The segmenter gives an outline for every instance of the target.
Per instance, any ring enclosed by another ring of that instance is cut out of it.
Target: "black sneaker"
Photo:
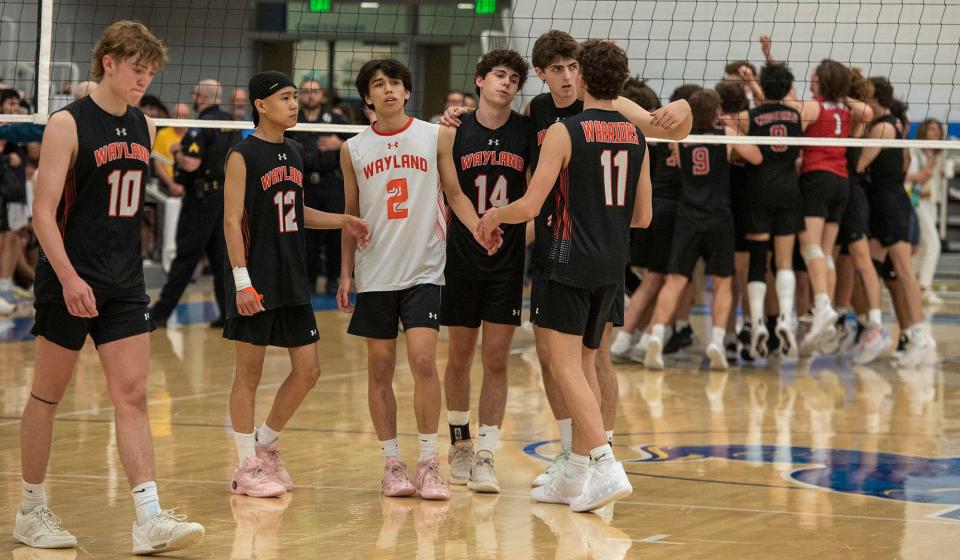
[[[689,347],[693,344],[693,333],[691,325],[689,325],[678,331],[674,331],[670,339],[665,346],[663,350],[663,354],[671,354],[676,353],[682,349]]]
[[[773,335],[768,337],[767,342],[768,356],[773,355],[779,351],[780,345],[779,337]],[[768,316],[765,320],[768,332],[772,334],[776,332],[777,316]]]
[[[748,323],[743,326],[738,335],[738,340],[740,344],[740,359],[745,362],[752,362],[753,360],[749,350],[751,342],[752,329],[749,323]]]

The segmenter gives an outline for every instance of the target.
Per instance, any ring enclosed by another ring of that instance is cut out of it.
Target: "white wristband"
[[[252,288],[252,283],[248,271],[246,267],[235,267],[232,269],[235,285],[235,291],[239,292],[247,288]]]

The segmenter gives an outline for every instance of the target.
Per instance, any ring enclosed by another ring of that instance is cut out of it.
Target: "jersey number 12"
[[[617,151],[616,155],[612,155],[610,150],[604,150],[601,155],[601,165],[603,169],[603,174],[605,198],[605,202],[606,206],[624,206],[625,200],[628,160],[628,152],[624,150]],[[613,176],[613,166],[617,169],[616,177]]]
[[[283,191],[277,192],[273,200],[277,209],[279,228],[280,233],[298,232],[298,225],[296,219],[296,191]]]

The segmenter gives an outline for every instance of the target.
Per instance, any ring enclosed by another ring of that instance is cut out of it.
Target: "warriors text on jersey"
[[[78,274],[95,292],[110,291],[114,294],[142,293],[146,302],[140,246],[144,183],[148,179],[151,142],[147,121],[139,109],[130,106],[121,117],[103,111],[88,95],[62,109],[71,114],[76,124],[78,148],[75,161],[68,172],[56,216],[68,258]],[[36,281],[38,303],[62,302],[62,288],[47,258],[41,252]]]
[[[552,95],[548,92],[536,96],[529,104],[529,113],[532,124],[531,130],[530,159],[531,170],[535,170],[539,157],[541,145],[549,127],[554,124],[583,111],[583,101],[577,100],[567,107],[559,108],[555,105]],[[535,236],[532,254],[532,260],[535,267],[541,269],[546,265],[550,247],[551,229],[547,224],[548,220],[553,213],[553,198],[551,194],[544,203],[539,214],[535,219]]]
[[[402,290],[420,284],[444,284],[446,223],[437,167],[437,152],[438,126],[410,117],[407,125],[393,133],[381,133],[373,125],[347,141],[348,147],[358,186],[360,217],[368,222],[371,232],[369,246],[357,250],[354,272],[357,292],[388,291]]]
[[[590,109],[563,121],[571,140],[571,156],[567,166],[561,170],[553,195],[556,210],[548,265],[549,277],[558,282],[576,287],[587,288],[623,283],[623,271],[629,257],[629,234],[638,183],[645,153],[645,137],[617,111]]]
[[[460,187],[481,217],[490,208],[504,206],[522,197],[525,191],[526,169],[529,162],[529,119],[513,111],[506,123],[496,130],[487,129],[477,121],[475,112],[463,116],[461,125],[457,130],[453,148],[453,157],[457,168]],[[503,224],[503,245],[492,257],[473,239],[473,235],[454,214],[451,218],[447,249],[446,275],[476,279],[480,274],[485,279],[522,277],[525,257],[525,224]]]
[[[303,166],[299,144],[289,138],[282,143],[269,142],[254,136],[249,136],[232,149],[245,160],[246,178],[242,227],[245,255],[252,286],[263,296],[262,305],[266,310],[310,304],[310,291],[307,279],[303,195]],[[226,297],[227,319],[239,316],[234,297]],[[227,295],[235,292],[234,277],[227,271],[225,278]]]

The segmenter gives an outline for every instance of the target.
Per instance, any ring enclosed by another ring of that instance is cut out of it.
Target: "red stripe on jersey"
[[[823,138],[848,138],[851,133],[851,127],[852,121],[849,109],[841,103],[825,102],[819,98],[820,110],[818,119],[807,127],[804,131],[804,137]],[[804,146],[801,173],[806,173],[814,171],[826,171],[842,177],[847,177],[846,147],[824,146]]]
[[[241,223],[241,227],[244,249],[244,255],[249,267],[249,260],[251,240],[249,219],[246,210],[244,210]]]
[[[555,190],[555,209],[558,215],[554,215],[554,238],[558,238],[562,240],[572,240],[572,218],[569,207],[569,172],[568,168],[564,168],[560,172]]]
[[[403,127],[395,131],[389,132],[382,132],[376,129],[376,122],[371,126],[371,130],[375,133],[380,136],[384,136],[389,137],[403,132],[407,130],[414,122],[414,118],[411,116]]]
[[[446,235],[446,229],[445,225],[449,223],[448,211],[444,201],[443,194],[438,185],[438,217],[435,226],[435,232],[437,236],[441,241],[445,241]]]
[[[71,166],[65,179],[60,208],[58,212],[57,221],[58,227],[62,238],[65,234],[65,230],[68,217],[76,198],[76,180],[75,169]]]

